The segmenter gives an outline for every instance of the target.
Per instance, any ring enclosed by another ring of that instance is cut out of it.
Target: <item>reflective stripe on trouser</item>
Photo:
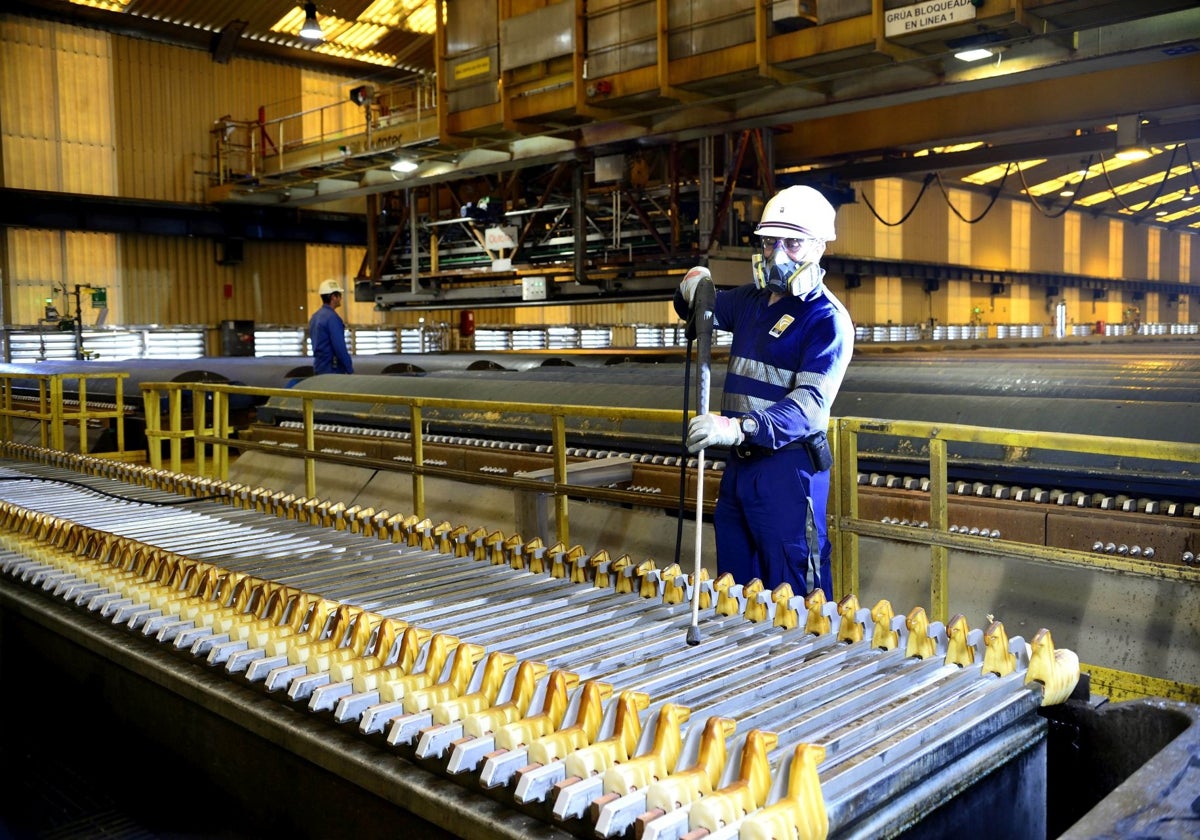
[[[828,471],[813,473],[811,460],[804,448],[795,448],[748,460],[741,460],[732,455],[726,460],[714,516],[719,574],[729,573],[737,584],[745,584],[758,577],[769,590],[783,582],[791,584],[795,595],[805,594],[820,586],[832,600],[830,549],[827,538],[826,515],[830,475]]]

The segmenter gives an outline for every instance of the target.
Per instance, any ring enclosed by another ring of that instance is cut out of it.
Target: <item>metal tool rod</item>
[[[711,384],[711,348],[715,299],[715,289],[710,275],[705,271],[696,287],[691,304],[691,312],[698,345],[698,377],[697,414],[701,415],[709,412]],[[692,621],[685,636],[688,645],[698,644],[700,635],[699,626],[700,582],[702,577],[703,513],[706,451],[702,448],[697,454],[697,468],[695,518],[696,523],[693,572]]]

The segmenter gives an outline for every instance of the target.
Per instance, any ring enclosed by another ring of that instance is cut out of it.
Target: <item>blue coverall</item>
[[[827,537],[826,516],[830,472],[817,469],[803,441],[828,429],[831,408],[852,356],[854,326],[843,304],[821,284],[804,297],[786,296],[770,305],[770,292],[749,284],[715,293],[714,328],[733,333],[721,412],[730,417],[749,415],[757,421],[758,429],[728,455],[720,484],[714,517],[719,574],[729,573],[736,583],[745,584],[757,577],[768,590],[788,581],[796,594],[806,594],[819,587],[832,599],[831,550]],[[686,320],[689,306],[678,290],[674,302],[676,312]]]
[[[313,315],[309,324],[309,332],[314,360],[313,368],[315,374],[332,373],[353,373],[353,364],[345,342],[345,331],[343,321],[334,308],[324,303]]]

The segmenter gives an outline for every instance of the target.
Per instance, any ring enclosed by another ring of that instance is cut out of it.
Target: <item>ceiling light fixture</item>
[[[1138,145],[1121,148],[1115,153],[1115,157],[1123,161],[1135,162],[1145,160],[1152,156],[1152,152],[1148,147]]]
[[[1117,136],[1115,157],[1121,160],[1133,162],[1147,159],[1152,155],[1152,151],[1146,143],[1142,140],[1141,131],[1142,120],[1140,114],[1119,116],[1117,122]]]
[[[299,32],[300,37],[310,40],[324,40],[324,34],[317,19],[316,8],[316,4],[311,2],[304,4],[305,20]]]
[[[956,38],[946,41],[947,51],[952,53],[956,59],[965,62],[973,62],[988,58],[996,54],[1004,48],[1004,34],[996,30],[989,30],[975,33],[964,37]],[[977,6],[982,3],[972,3]]]
[[[399,173],[410,173],[416,170],[419,166],[418,162],[410,158],[404,157],[399,157],[390,166],[391,171]]]
[[[954,54],[955,58],[964,62],[973,62],[988,58],[994,54],[992,50],[988,48],[980,47],[959,51]]]
[[[1059,194],[1061,197],[1068,198],[1076,195],[1076,189],[1071,185],[1069,178],[1064,179],[1063,189]],[[1077,186],[1082,186],[1088,175],[1088,168],[1084,167],[1075,174],[1078,179]]]

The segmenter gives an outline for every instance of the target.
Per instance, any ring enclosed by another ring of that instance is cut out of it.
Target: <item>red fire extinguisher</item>
[[[475,331],[475,318],[473,310],[463,310],[460,314],[460,321],[459,332],[461,338],[469,338],[473,336]]]

